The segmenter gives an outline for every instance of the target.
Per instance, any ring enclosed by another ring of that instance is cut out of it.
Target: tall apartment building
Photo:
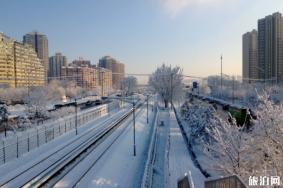
[[[24,44],[28,44],[32,46],[35,50],[39,59],[40,59],[45,69],[45,74],[46,80],[47,80],[49,64],[48,46],[48,40],[46,36],[46,35],[36,32],[32,32],[23,36],[23,40]]]
[[[6,36],[2,33],[0,33],[0,83],[1,85],[14,87],[16,86],[15,79],[15,74],[14,67],[15,69],[14,50],[14,41],[10,38]]]
[[[33,48],[28,45],[24,45],[24,44],[16,41],[6,36],[2,33],[0,33],[0,83],[12,87],[21,87],[40,86],[44,85],[44,68],[39,59],[36,53]]]
[[[66,67],[62,67],[61,78],[67,81],[71,81],[75,82],[77,86],[79,86],[83,88],[91,89],[95,89],[98,85],[98,74],[97,69],[92,68],[88,67],[72,66],[64,66]]]
[[[60,53],[56,53],[55,56],[51,56],[49,59],[49,69],[48,76],[49,80],[60,79],[61,79],[62,69],[62,67],[66,67],[67,65],[67,60],[66,56],[64,56]]]
[[[243,53],[242,60],[243,64],[242,69],[242,73],[243,81],[245,82],[249,82],[249,83],[254,81],[259,78],[258,71],[261,70],[258,65],[258,32],[255,30],[253,30],[253,31],[245,33],[242,38],[242,45],[243,43],[242,50],[242,55]]]
[[[281,13],[275,13],[264,18],[259,20],[258,21],[258,55],[259,67],[264,71],[259,71],[259,78],[266,80],[273,80],[277,83],[283,81],[283,19]]]
[[[108,69],[112,71],[112,85],[114,89],[121,89],[121,81],[124,79],[125,75],[125,67],[123,63],[121,63],[115,59],[110,56],[103,56],[99,61],[99,62],[98,66],[101,67]]]
[[[111,70],[100,67],[99,66],[98,71],[99,84],[101,88],[101,96],[105,96],[109,94],[109,93],[112,89],[112,72]]]

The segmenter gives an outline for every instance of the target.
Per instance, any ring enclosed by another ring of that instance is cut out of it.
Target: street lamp
[[[147,95],[147,125],[149,123],[148,118],[148,105],[149,95]]]
[[[78,135],[77,124],[77,100],[75,97],[75,123],[76,135]]]
[[[133,155],[136,156],[136,145],[135,130],[135,118],[136,120],[135,114],[136,102],[132,101],[128,101],[122,98],[116,97],[109,97],[109,99],[117,99],[124,102],[131,103],[133,106]]]
[[[171,92],[171,109],[173,109],[173,83],[172,85],[173,78],[173,74],[171,71],[170,78],[170,84],[171,90],[170,88]]]
[[[134,156],[136,156],[136,148],[135,133],[135,102],[133,102],[133,144]]]

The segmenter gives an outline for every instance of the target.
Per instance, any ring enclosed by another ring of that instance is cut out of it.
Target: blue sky
[[[118,59],[126,64],[126,73],[152,73],[157,66],[164,63],[181,66],[186,74],[200,76],[219,74],[220,64],[220,54],[224,56],[223,67],[224,73],[240,75],[242,66],[241,43],[242,34],[257,27],[257,20],[274,12],[283,12],[283,0],[277,0],[85,0],[81,1],[77,0],[1,0],[0,9],[0,31],[18,40],[22,40],[22,36],[26,33],[35,30],[47,35],[49,40],[49,55],[53,55],[56,51],[62,52],[71,61],[80,56],[91,60],[93,64],[98,62],[99,58],[105,55],[110,55]]]

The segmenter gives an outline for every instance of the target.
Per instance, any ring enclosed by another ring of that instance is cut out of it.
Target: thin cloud
[[[175,17],[177,15],[182,11],[191,6],[200,4],[213,4],[225,1],[223,0],[161,0],[162,4],[167,12],[168,12],[171,17]]]

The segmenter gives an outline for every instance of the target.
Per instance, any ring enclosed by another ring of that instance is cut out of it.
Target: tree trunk
[[[164,100],[165,108],[169,107],[168,106],[168,100]]]

